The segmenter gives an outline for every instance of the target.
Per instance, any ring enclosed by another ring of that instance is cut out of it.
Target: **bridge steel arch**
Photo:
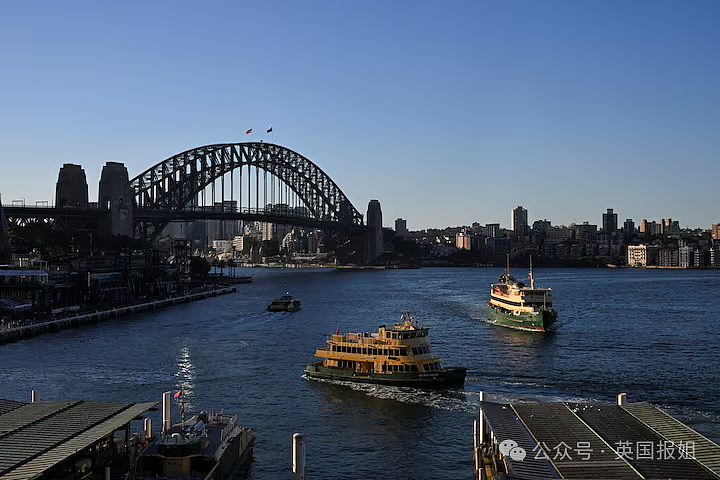
[[[145,210],[177,211],[185,209],[199,194],[216,180],[238,168],[254,166],[275,176],[291,189],[305,204],[312,218],[320,224],[333,223],[350,227],[363,225],[363,216],[352,204],[336,183],[317,165],[299,153],[275,144],[259,142],[217,144],[195,148],[178,154],[159,163],[132,179],[129,184],[133,190],[134,208]],[[163,225],[155,225],[153,236],[157,236],[168,222]]]

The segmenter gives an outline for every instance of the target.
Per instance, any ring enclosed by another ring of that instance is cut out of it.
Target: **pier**
[[[92,323],[96,323],[121,316],[154,310],[178,304],[201,300],[220,295],[236,292],[236,287],[220,287],[199,292],[136,304],[91,312],[45,321],[37,321],[28,324],[6,328],[0,328],[0,344],[28,338],[47,332],[51,332]]]
[[[475,421],[474,436],[475,480],[498,480],[550,478],[607,478],[624,479],[667,478],[720,479],[720,446],[656,407],[646,402],[626,403],[626,394],[620,393],[617,404],[543,403],[528,403],[506,404],[483,401],[481,396],[479,419]]]

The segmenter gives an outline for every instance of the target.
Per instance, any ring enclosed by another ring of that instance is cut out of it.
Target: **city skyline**
[[[720,64],[714,55],[720,36],[715,24],[720,4],[700,1],[689,6],[671,2],[518,3],[458,2],[451,10],[432,2],[401,2],[390,4],[305,4],[241,5],[219,2],[208,5],[174,2],[106,4],[88,2],[7,4],[2,7],[5,18],[12,18],[0,34],[5,73],[1,78],[3,114],[0,118],[0,193],[5,204],[21,198],[29,204],[53,200],[58,170],[66,163],[80,164],[86,170],[90,200],[96,202],[100,172],[106,161],[124,162],[132,176],[184,150],[220,142],[273,141],[310,158],[336,182],[358,210],[364,213],[371,198],[381,201],[384,225],[392,228],[394,218],[405,218],[409,231],[456,225],[499,223],[509,229],[509,211],[521,204],[528,210],[528,223],[544,218],[559,226],[587,221],[600,225],[607,206],[614,206],[619,222],[676,218],[683,228],[708,228],[718,221],[713,195],[720,140],[716,134],[720,126]],[[224,18],[272,19],[272,23],[244,21],[229,29]],[[208,25],[201,35],[192,34],[189,25]]]

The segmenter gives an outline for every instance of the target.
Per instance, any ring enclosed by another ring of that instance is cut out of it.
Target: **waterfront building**
[[[245,249],[244,248],[248,243],[251,237],[240,235],[238,235],[233,238],[232,244],[236,252],[241,252]]]
[[[670,247],[659,250],[658,262],[658,266],[667,267],[675,267],[679,266],[679,249],[677,248]]]
[[[628,245],[627,250],[627,265],[631,267],[645,267],[649,265],[654,265],[657,258],[658,249],[657,246],[641,244],[643,245]]]
[[[480,233],[484,236],[490,238],[500,237],[500,223],[490,223],[492,224],[487,224],[481,229]]]
[[[714,244],[709,250],[709,254],[710,260],[709,265],[712,267],[720,267],[720,244]]]
[[[616,213],[613,213],[613,209],[608,208],[606,213],[602,214],[602,223],[603,227],[602,228],[604,232],[611,234],[617,232],[618,216]]]
[[[704,261],[702,253],[699,248],[700,247],[696,247],[693,251],[693,261],[692,265],[697,268],[698,267],[704,266]]]
[[[694,251],[691,247],[681,240],[681,244],[678,249],[678,266],[687,268],[694,266],[693,257]]]
[[[528,220],[528,211],[521,206],[519,206],[512,210],[511,219],[511,227],[517,237],[524,236],[529,233]]]
[[[230,240],[213,240],[212,245],[213,243],[213,249],[217,252],[222,253],[231,251],[232,247],[232,244]]]
[[[471,251],[471,235],[468,234],[464,228],[463,231],[456,234],[456,240],[455,244],[456,248]]]
[[[712,239],[715,240],[720,240],[720,223],[716,224],[712,224],[711,233]]]
[[[395,236],[406,240],[408,232],[407,229],[407,224],[406,220],[398,217],[395,221]]]

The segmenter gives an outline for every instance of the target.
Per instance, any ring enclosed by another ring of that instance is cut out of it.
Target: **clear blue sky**
[[[96,198],[101,166],[107,161],[125,162],[132,176],[177,153],[207,144],[248,140],[244,130],[254,128],[253,140],[266,139],[265,130],[272,125],[275,142],[307,156],[331,176],[360,211],[365,212],[370,198],[381,200],[385,226],[406,217],[409,229],[498,222],[509,228],[511,209],[520,204],[529,210],[529,221],[546,218],[556,224],[588,221],[599,224],[605,208],[614,208],[621,221],[672,217],[684,227],[707,227],[720,221],[718,185],[720,160],[720,1],[532,1],[422,1],[104,2],[46,1],[0,2],[0,190],[3,202],[51,200],[62,163],[79,163],[85,168],[92,198]]]

